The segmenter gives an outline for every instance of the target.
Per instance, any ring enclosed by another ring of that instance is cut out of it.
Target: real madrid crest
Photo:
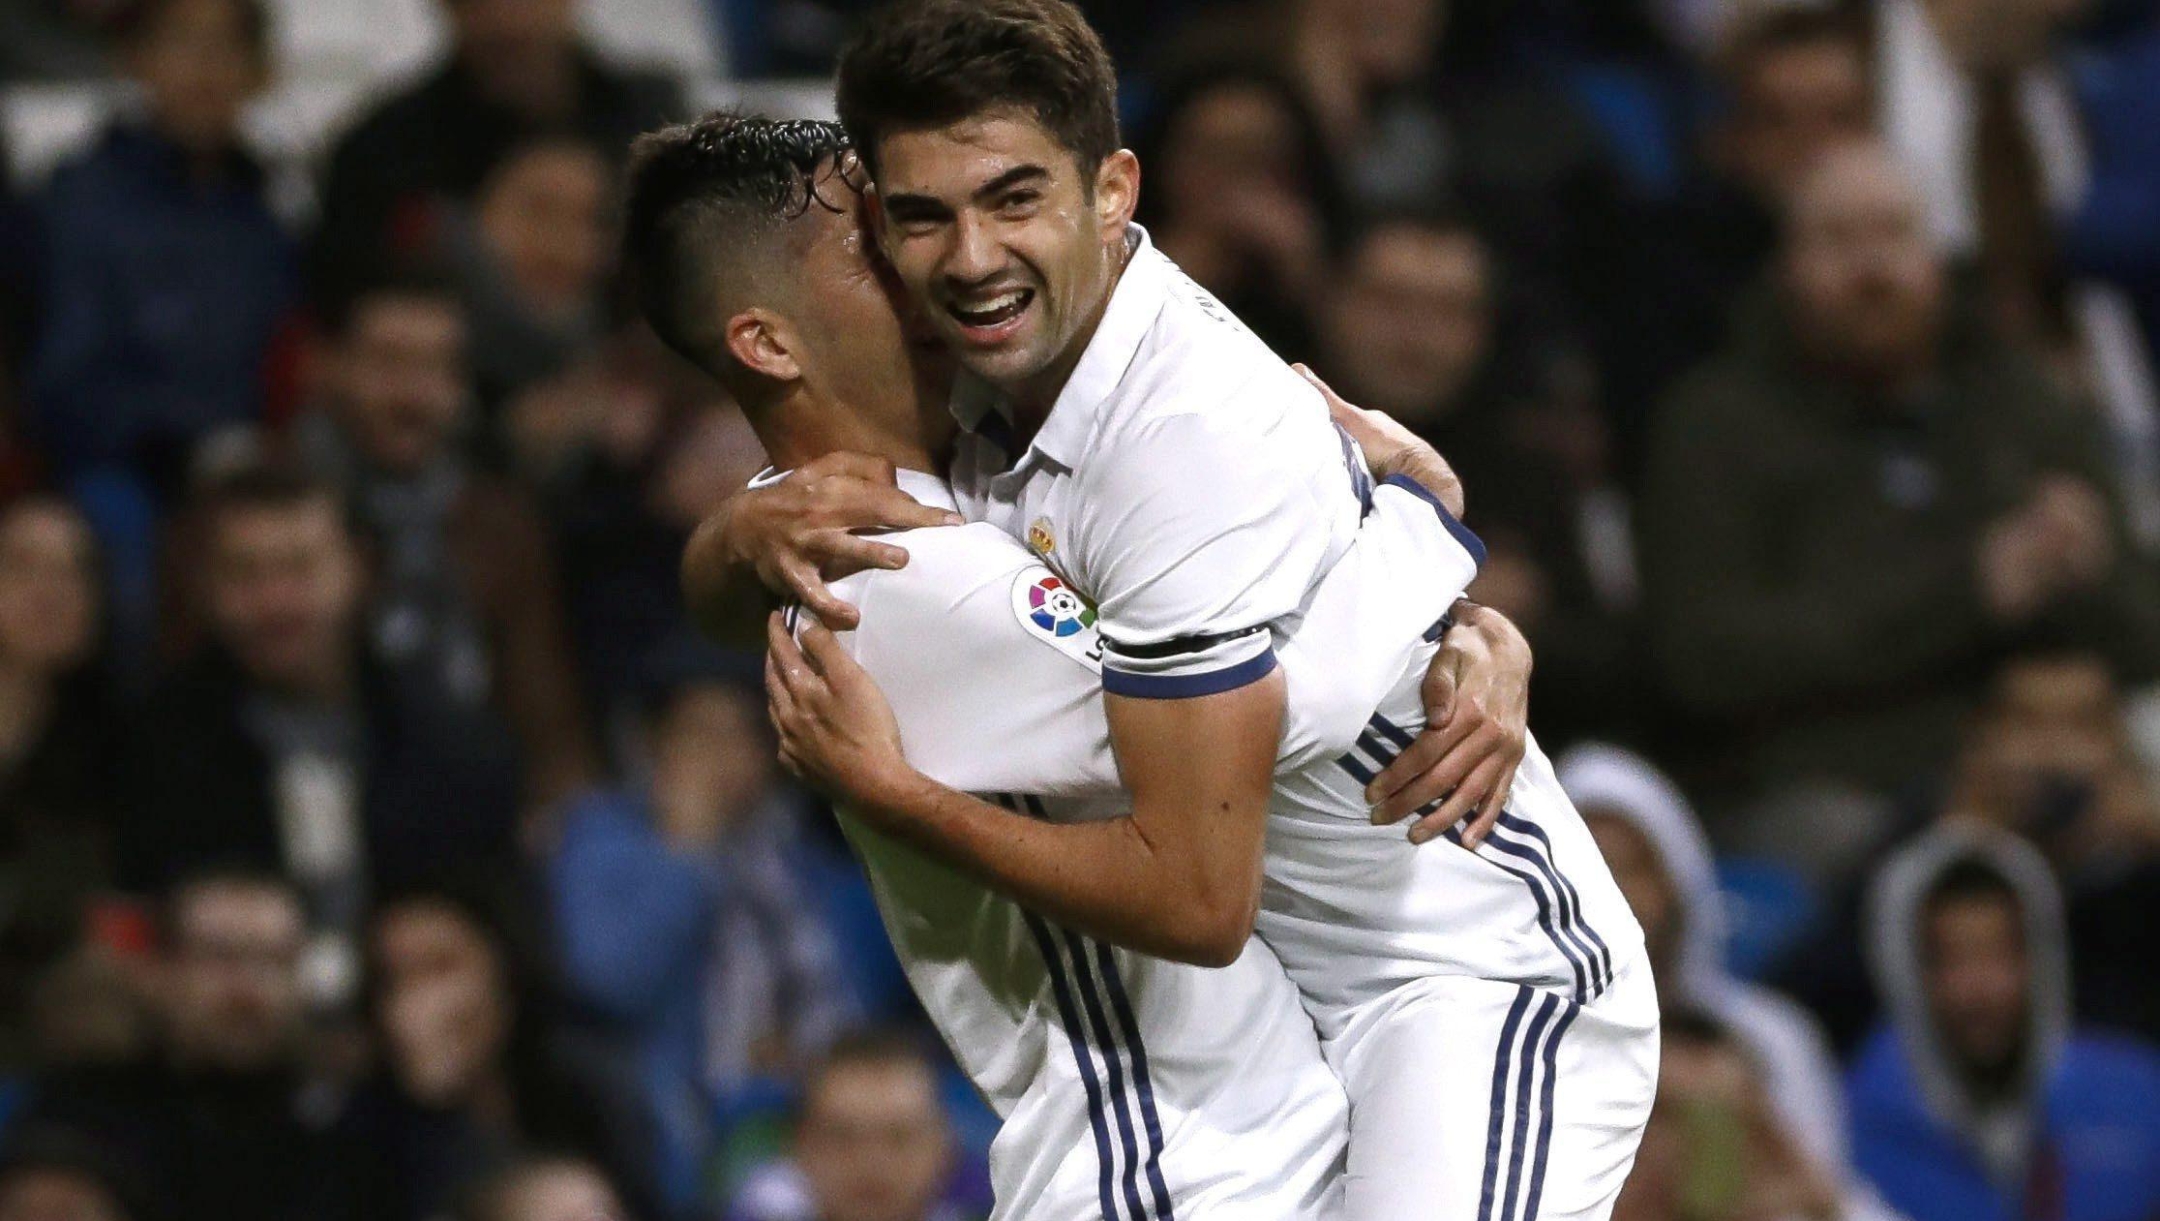
[[[1047,557],[1055,551],[1055,542],[1048,517],[1037,517],[1029,527],[1027,533],[1027,546],[1039,556]]]

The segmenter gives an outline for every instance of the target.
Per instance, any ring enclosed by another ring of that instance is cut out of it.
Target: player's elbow
[[[1257,895],[1250,901],[1201,897],[1180,905],[1182,909],[1174,920],[1167,922],[1171,943],[1157,951],[1161,956],[1192,965],[1211,968],[1226,967],[1239,960],[1252,934],[1257,915]]]

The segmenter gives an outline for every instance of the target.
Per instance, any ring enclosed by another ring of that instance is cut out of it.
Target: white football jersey
[[[1346,1132],[1346,1101],[1284,968],[1257,938],[1231,967],[1209,971],[1110,947],[1028,913],[962,874],[841,812],[843,827],[863,860],[889,934],[912,984],[961,1065],[1005,1122],[991,1152],[998,1216],[1052,1221],[1167,1217],[1280,1219],[1332,1217]],[[1101,704],[1101,646],[1094,609],[1024,548],[993,527],[978,524],[889,535],[911,555],[905,569],[867,571],[836,583],[835,592],[861,609],[861,627],[839,637],[887,694],[911,764],[939,782],[1060,822],[1127,813]],[[1287,683],[1300,697],[1283,739],[1284,769],[1333,770],[1396,678],[1430,649],[1420,639],[1468,579],[1472,566],[1419,499],[1402,489],[1383,488],[1354,544],[1310,600],[1303,627],[1279,649]],[[924,504],[953,504],[941,480],[903,471],[902,486]],[[1307,635],[1328,647],[1308,653]]]
[[[1230,690],[1266,675],[1294,635],[1312,655],[1361,653],[1382,627],[1390,596],[1382,582],[1338,631],[1322,635],[1307,622],[1317,592],[1352,542],[1375,493],[1358,450],[1333,426],[1321,397],[1220,305],[1159,253],[1136,226],[1133,251],[1096,332],[1036,436],[1023,448],[1014,441],[1008,405],[981,383],[965,382],[952,403],[963,430],[952,479],[963,514],[1004,528],[1101,609],[1104,690],[1130,697],[1176,698]],[[1447,842],[1411,847],[1402,827],[1372,827],[1361,789],[1424,725],[1418,690],[1429,650],[1409,658],[1352,743],[1329,765],[1277,776],[1259,932],[1298,984],[1325,1037],[1334,1036],[1356,1008],[1408,980],[1458,974],[1558,991],[1581,1003],[1603,992],[1620,968],[1641,954],[1641,933],[1581,821],[1533,741],[1498,831],[1473,854]],[[1468,571],[1483,561],[1483,545],[1435,500],[1426,497]],[[1322,683],[1289,691],[1289,719]]]

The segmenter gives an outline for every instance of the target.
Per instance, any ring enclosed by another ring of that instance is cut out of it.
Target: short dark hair
[[[1999,900],[2022,910],[2023,902],[2015,883],[1998,867],[1977,853],[1957,858],[1943,869],[1926,891],[1924,909],[1931,914],[1948,903],[1982,900]]]
[[[131,49],[139,47],[153,35],[160,20],[179,0],[136,0],[121,9],[114,19],[111,33],[120,45]],[[239,15],[244,37],[252,54],[267,57],[271,41],[271,19],[265,0],[226,0]]]
[[[1028,113],[1090,171],[1120,147],[1115,70],[1102,42],[1077,9],[1063,0],[900,0],[870,16],[840,56],[835,100],[842,123],[875,177],[877,141],[897,130],[941,127],[997,108],[1014,108]]]
[[[335,508],[348,529],[352,528],[346,499],[339,486],[296,461],[264,455],[247,457],[208,474],[195,487],[191,505],[206,529],[226,513],[238,510],[288,510],[323,502]]]
[[[1763,8],[1735,23],[1714,58],[1725,88],[1735,91],[1745,84],[1745,76],[1769,56],[1793,50],[1830,43],[1844,44],[1864,56],[1870,41],[1867,27],[1855,15],[1837,7],[1777,6]]]
[[[445,268],[430,260],[401,260],[359,276],[322,298],[318,316],[324,332],[333,337],[344,337],[362,310],[384,299],[423,300],[449,304],[464,313],[465,297],[457,279]]]
[[[893,1027],[870,1027],[843,1032],[817,1057],[803,1077],[803,1101],[806,1109],[809,1100],[834,1072],[851,1067],[895,1065],[917,1067],[934,1076],[935,1064],[922,1039],[910,1031]]]
[[[829,206],[818,193],[822,171],[845,156],[850,146],[844,129],[829,121],[787,120],[723,111],[642,135],[631,145],[622,262],[638,307],[658,337],[673,350],[722,381],[741,400],[750,374],[727,353],[723,336],[716,329],[726,289],[738,285],[743,256],[761,251],[774,233],[815,206]]]

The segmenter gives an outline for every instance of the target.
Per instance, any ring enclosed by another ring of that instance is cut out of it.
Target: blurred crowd
[[[924,1027],[830,818],[776,769],[761,701],[757,603],[706,635],[684,621],[673,570],[690,528],[764,464],[736,409],[633,322],[614,277],[616,174],[627,140],[724,85],[616,60],[585,41],[570,0],[436,0],[449,38],[439,62],[376,87],[301,166],[267,158],[244,119],[281,72],[276,9],[256,0],[0,0],[0,91],[23,81],[117,84],[109,118],[53,169],[0,188],[0,1221],[693,1221],[945,1221],[984,1213],[989,1118]],[[2160,1215],[2160,655],[2160,11],[2147,0],[1108,0],[1083,5],[1116,52],[1154,240],[1275,346],[1434,441],[1459,469],[1490,560],[1472,594],[1512,616],[1534,645],[1533,722],[1648,932],[1666,1010],[1663,1086],[1621,1221],[2147,1221]],[[688,0],[737,82],[820,76],[866,0]]]

